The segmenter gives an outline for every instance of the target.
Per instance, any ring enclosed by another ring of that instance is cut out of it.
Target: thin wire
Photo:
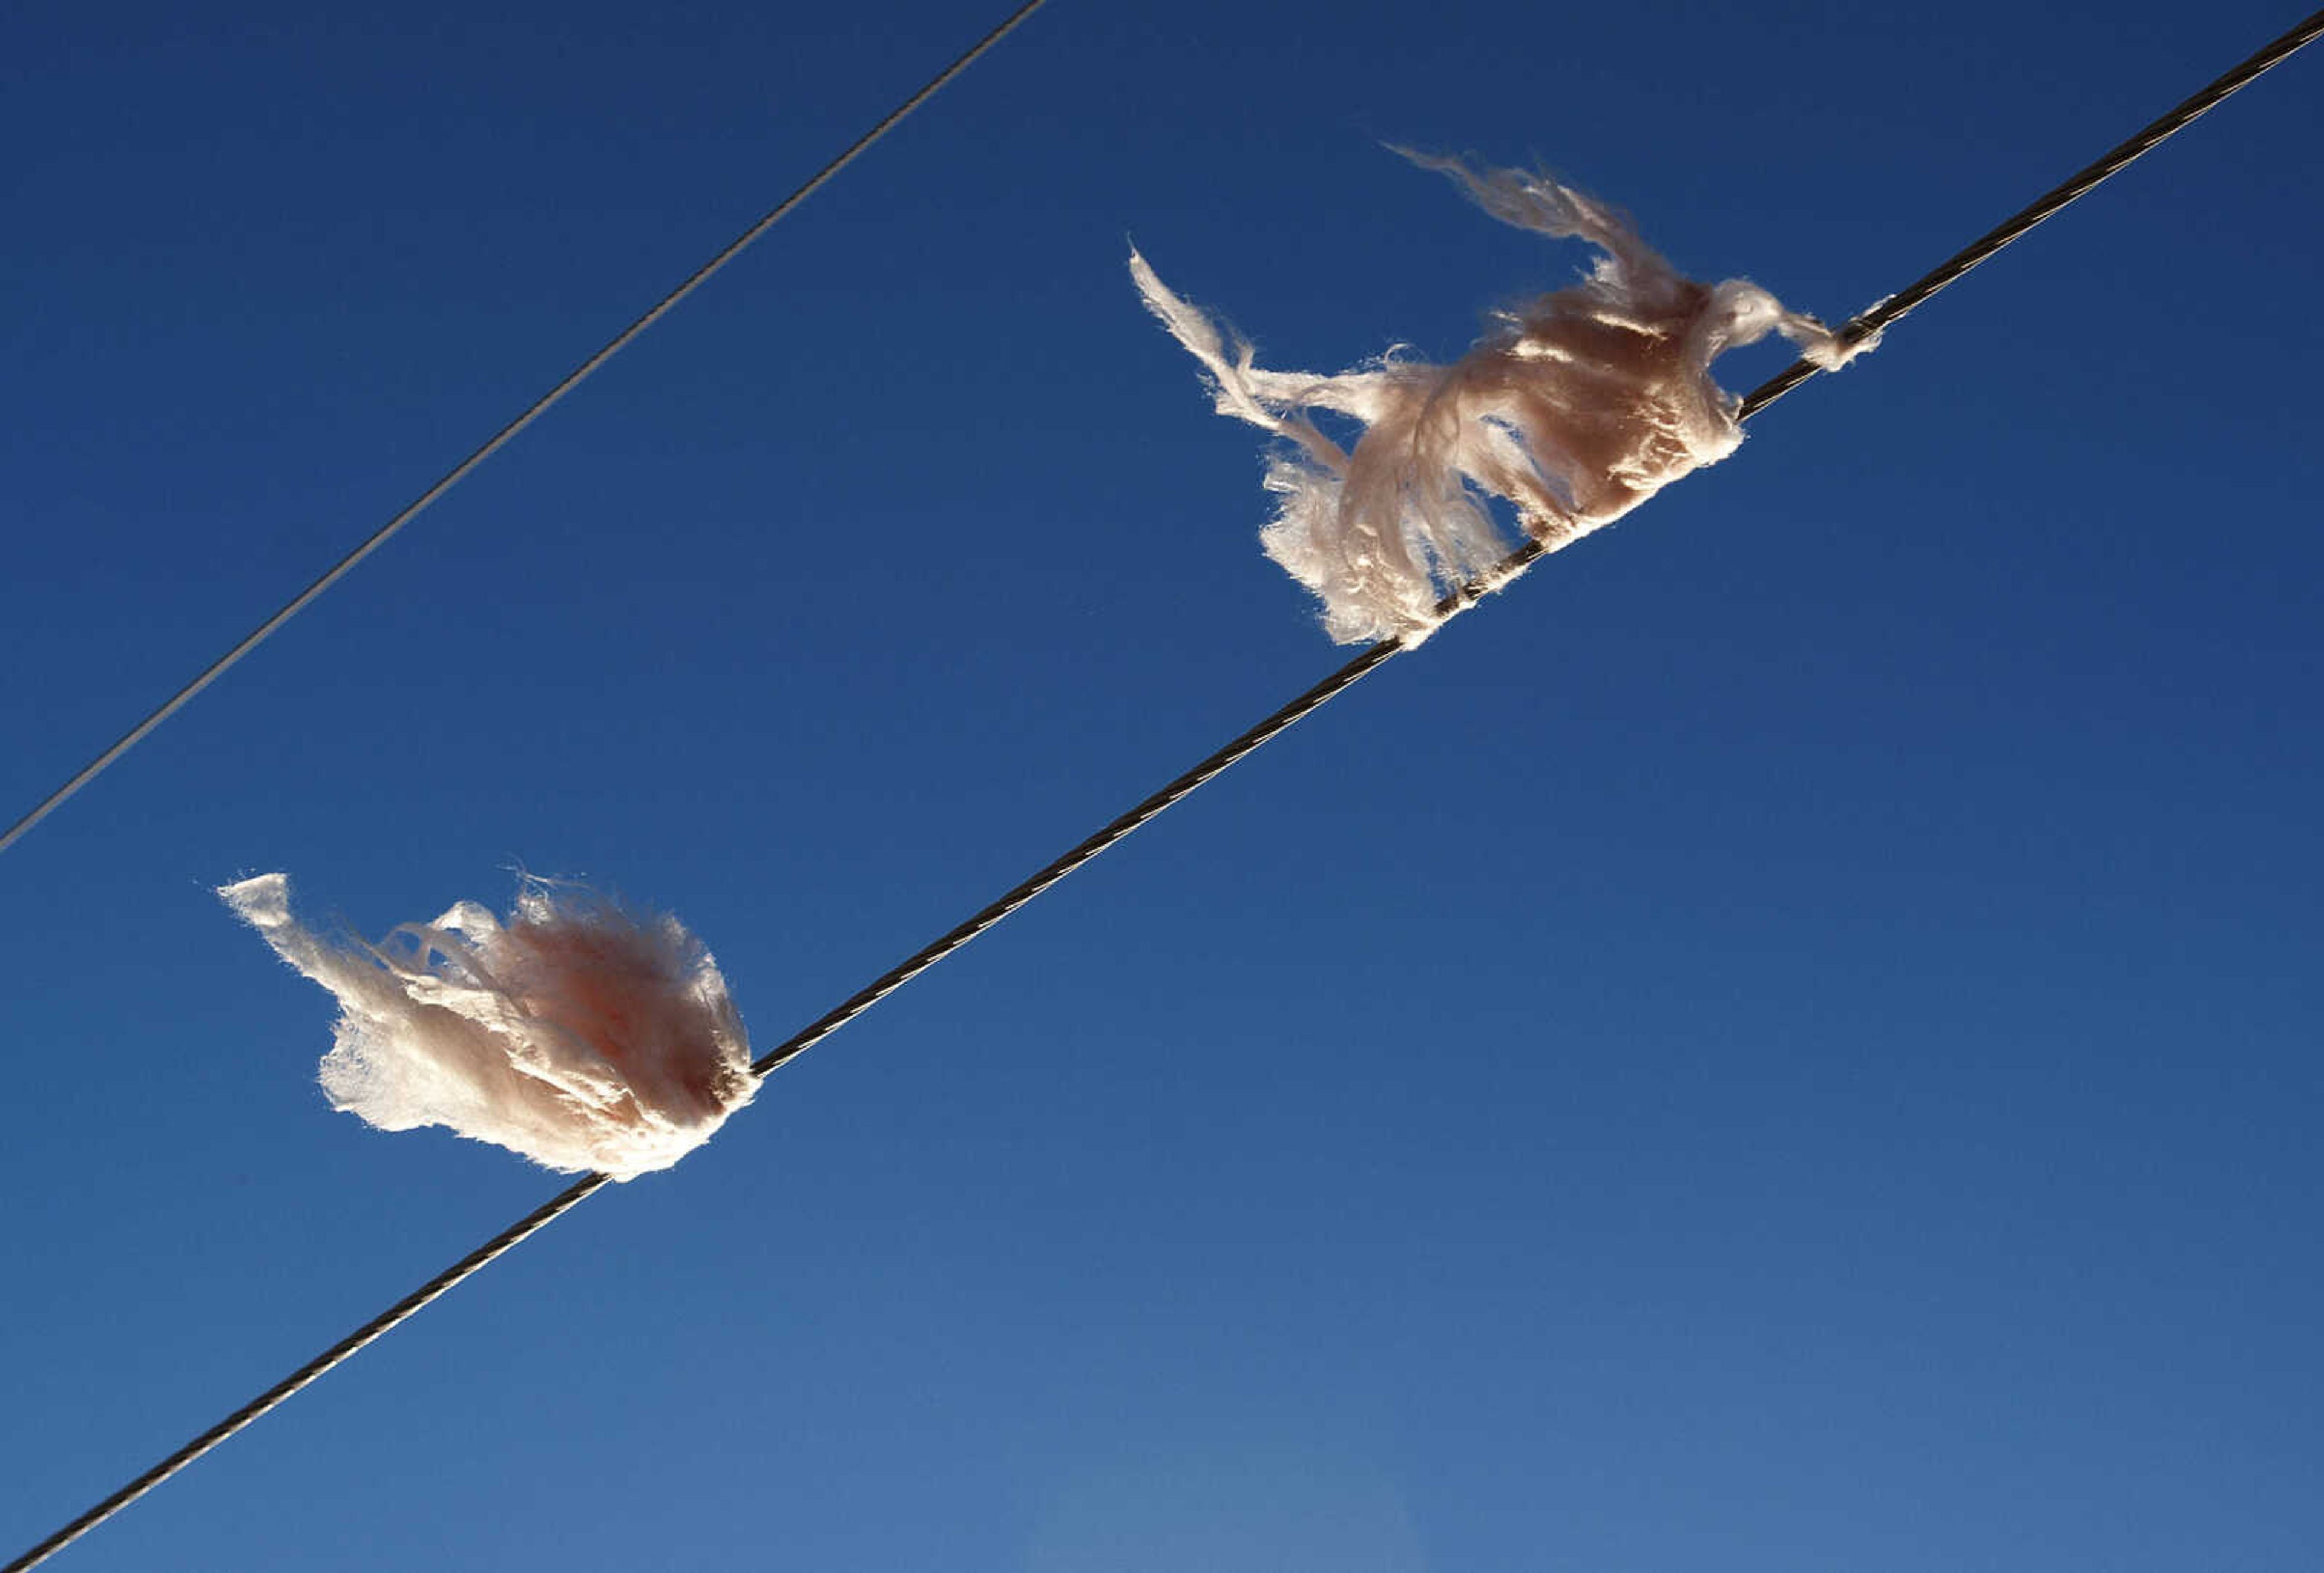
[[[787,1065],[925,970],[941,961],[1409,647],[1392,641],[1372,644],[1335,671],[966,920],[894,967],[755,1062],[752,1071],[762,1078]],[[0,1573],[23,1573],[239,1430],[603,1188],[609,1177],[591,1173],[23,1554]],[[2241,87],[2324,32],[2324,13],[2319,13],[1911,287],[1849,325],[1859,337],[1918,305]],[[1802,362],[1754,390],[1741,403],[1740,418],[1748,419],[1819,369]],[[1537,560],[1547,549],[1531,541],[1507,558],[1490,579],[1497,585]],[[1440,607],[1449,616],[1469,608],[1484,592],[1480,585],[1448,597]]]
[[[1047,0],[1028,0],[729,244],[301,591],[1,834],[2,853],[256,648],[726,265],[1038,11]]]

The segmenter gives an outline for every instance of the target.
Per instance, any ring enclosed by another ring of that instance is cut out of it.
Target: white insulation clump
[[[1133,249],[1130,267],[1148,306],[1210,374],[1218,409],[1289,441],[1270,461],[1266,485],[1282,502],[1261,536],[1266,551],[1322,601],[1324,628],[1339,643],[1418,642],[1441,621],[1446,596],[1499,585],[1509,546],[1488,509],[1488,498],[1506,499],[1531,538],[1554,551],[1624,514],[1673,479],[1729,455],[1741,441],[1738,400],[1711,380],[1710,364],[1723,352],[1779,332],[1829,370],[1877,343],[1877,335],[1846,347],[1812,317],[1789,311],[1767,291],[1741,279],[1708,286],[1678,273],[1614,210],[1544,175],[1511,170],[1475,173],[1460,162],[1395,150],[1416,164],[1448,174],[1490,216],[1554,238],[1582,238],[1600,253],[1584,282],[1496,314],[1491,332],[1449,367],[1388,356],[1340,375],[1268,371],[1255,365],[1251,346],[1170,291]],[[1353,418],[1365,428],[1351,453],[1315,424],[1317,411]]]
[[[462,902],[432,922],[398,926],[380,943],[320,939],[291,917],[287,876],[272,873],[222,887],[220,896],[296,970],[335,994],[341,1008],[335,1047],[320,1064],[320,1082],[333,1105],[387,1131],[442,1124],[459,1135],[503,1146],[555,1170],[601,1172],[621,1181],[669,1166],[709,1138],[756,1090],[745,1032],[710,952],[673,917],[636,917],[609,899],[567,884],[526,878],[505,923],[478,904]]]

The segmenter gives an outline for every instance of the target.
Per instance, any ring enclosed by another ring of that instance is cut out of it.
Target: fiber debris
[[[1265,485],[1280,501],[1261,538],[1265,551],[1320,599],[1325,630],[1339,643],[1419,642],[1443,619],[1446,597],[1495,588],[1511,545],[1489,507],[1495,497],[1513,505],[1519,528],[1553,551],[1617,519],[1675,478],[1730,454],[1741,440],[1738,399],[1713,382],[1709,367],[1721,353],[1781,333],[1827,370],[1873,347],[1877,335],[1850,345],[1748,280],[1705,284],[1679,274],[1616,210],[1543,174],[1508,169],[1476,173],[1459,161],[1395,150],[1415,164],[1447,174],[1492,217],[1554,238],[1581,238],[1599,252],[1584,281],[1495,315],[1489,333],[1456,363],[1443,366],[1389,354],[1341,375],[1269,371],[1257,365],[1251,344],[1172,291],[1134,249],[1130,268],[1148,306],[1207,372],[1219,410],[1286,440],[1270,459]],[[1351,418],[1364,428],[1351,451],[1316,424],[1317,412]]]
[[[320,1081],[332,1104],[390,1132],[434,1125],[507,1148],[554,1170],[601,1172],[621,1180],[668,1167],[709,1138],[756,1090],[746,1033],[710,952],[672,916],[642,916],[579,885],[526,877],[505,921],[475,902],[459,902],[432,922],[399,925],[380,942],[321,938],[291,916],[287,875],[271,873],[223,887],[219,895],[294,969],[334,993],[341,1009],[335,1046],[320,1063]]]

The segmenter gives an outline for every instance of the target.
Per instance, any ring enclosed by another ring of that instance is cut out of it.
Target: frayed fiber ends
[[[294,969],[334,993],[341,1007],[335,1046],[320,1065],[320,1081],[332,1104],[385,1131],[440,1124],[463,1136],[503,1146],[554,1170],[601,1172],[619,1181],[669,1166],[703,1143],[756,1091],[745,1032],[710,952],[671,916],[641,916],[579,886],[527,878],[505,922],[474,902],[460,902],[433,922],[400,925],[380,943],[320,939],[290,915],[288,876],[272,873],[223,887],[218,893]]]
[[[1261,534],[1265,551],[1320,600],[1325,630],[1338,643],[1418,642],[1443,619],[1448,597],[1497,588],[1509,548],[1488,505],[1496,497],[1512,505],[1526,534],[1553,551],[1621,516],[1674,479],[1731,453],[1742,440],[1736,399],[1711,378],[1710,364],[1723,352],[1780,332],[1828,370],[1874,347],[1877,335],[1848,347],[1813,318],[1787,310],[1771,293],[1745,280],[1706,285],[1679,274],[1614,210],[1544,175],[1507,170],[1476,173],[1460,162],[1396,150],[1413,163],[1449,175],[1490,216],[1554,238],[1582,238],[1600,253],[1585,281],[1496,315],[1491,331],[1450,366],[1390,357],[1336,375],[1261,369],[1250,345],[1168,289],[1134,250],[1130,268],[1147,306],[1208,374],[1217,409],[1283,439],[1265,477],[1278,509]],[[1350,450],[1315,423],[1318,412],[1355,419],[1364,430]]]

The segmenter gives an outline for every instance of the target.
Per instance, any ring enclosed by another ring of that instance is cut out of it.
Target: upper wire
[[[1025,0],[1024,4],[626,327],[255,628],[0,834],[2,853],[251,652],[652,326],[1038,10],[1047,0]]]
[[[959,949],[1410,646],[1388,640],[1373,645],[975,913],[910,955],[753,1063],[753,1072],[762,1078],[795,1059],[915,977]],[[0,1573],[23,1573],[116,1513],[610,1183],[604,1174],[590,1173],[2,1568]],[[2132,162],[2238,89],[2324,33],[2324,11],[2319,11],[1913,284],[1846,323],[1840,335],[1849,345],[1893,322]],[[1448,596],[1439,607],[1448,618],[1476,604],[1488,582],[1498,586],[1543,556],[1547,548],[1536,540],[1512,552],[1488,579]],[[1739,403],[1738,419],[1748,420],[1821,368],[1801,360],[1753,390]],[[1003,30],[1034,8],[1028,5]]]

